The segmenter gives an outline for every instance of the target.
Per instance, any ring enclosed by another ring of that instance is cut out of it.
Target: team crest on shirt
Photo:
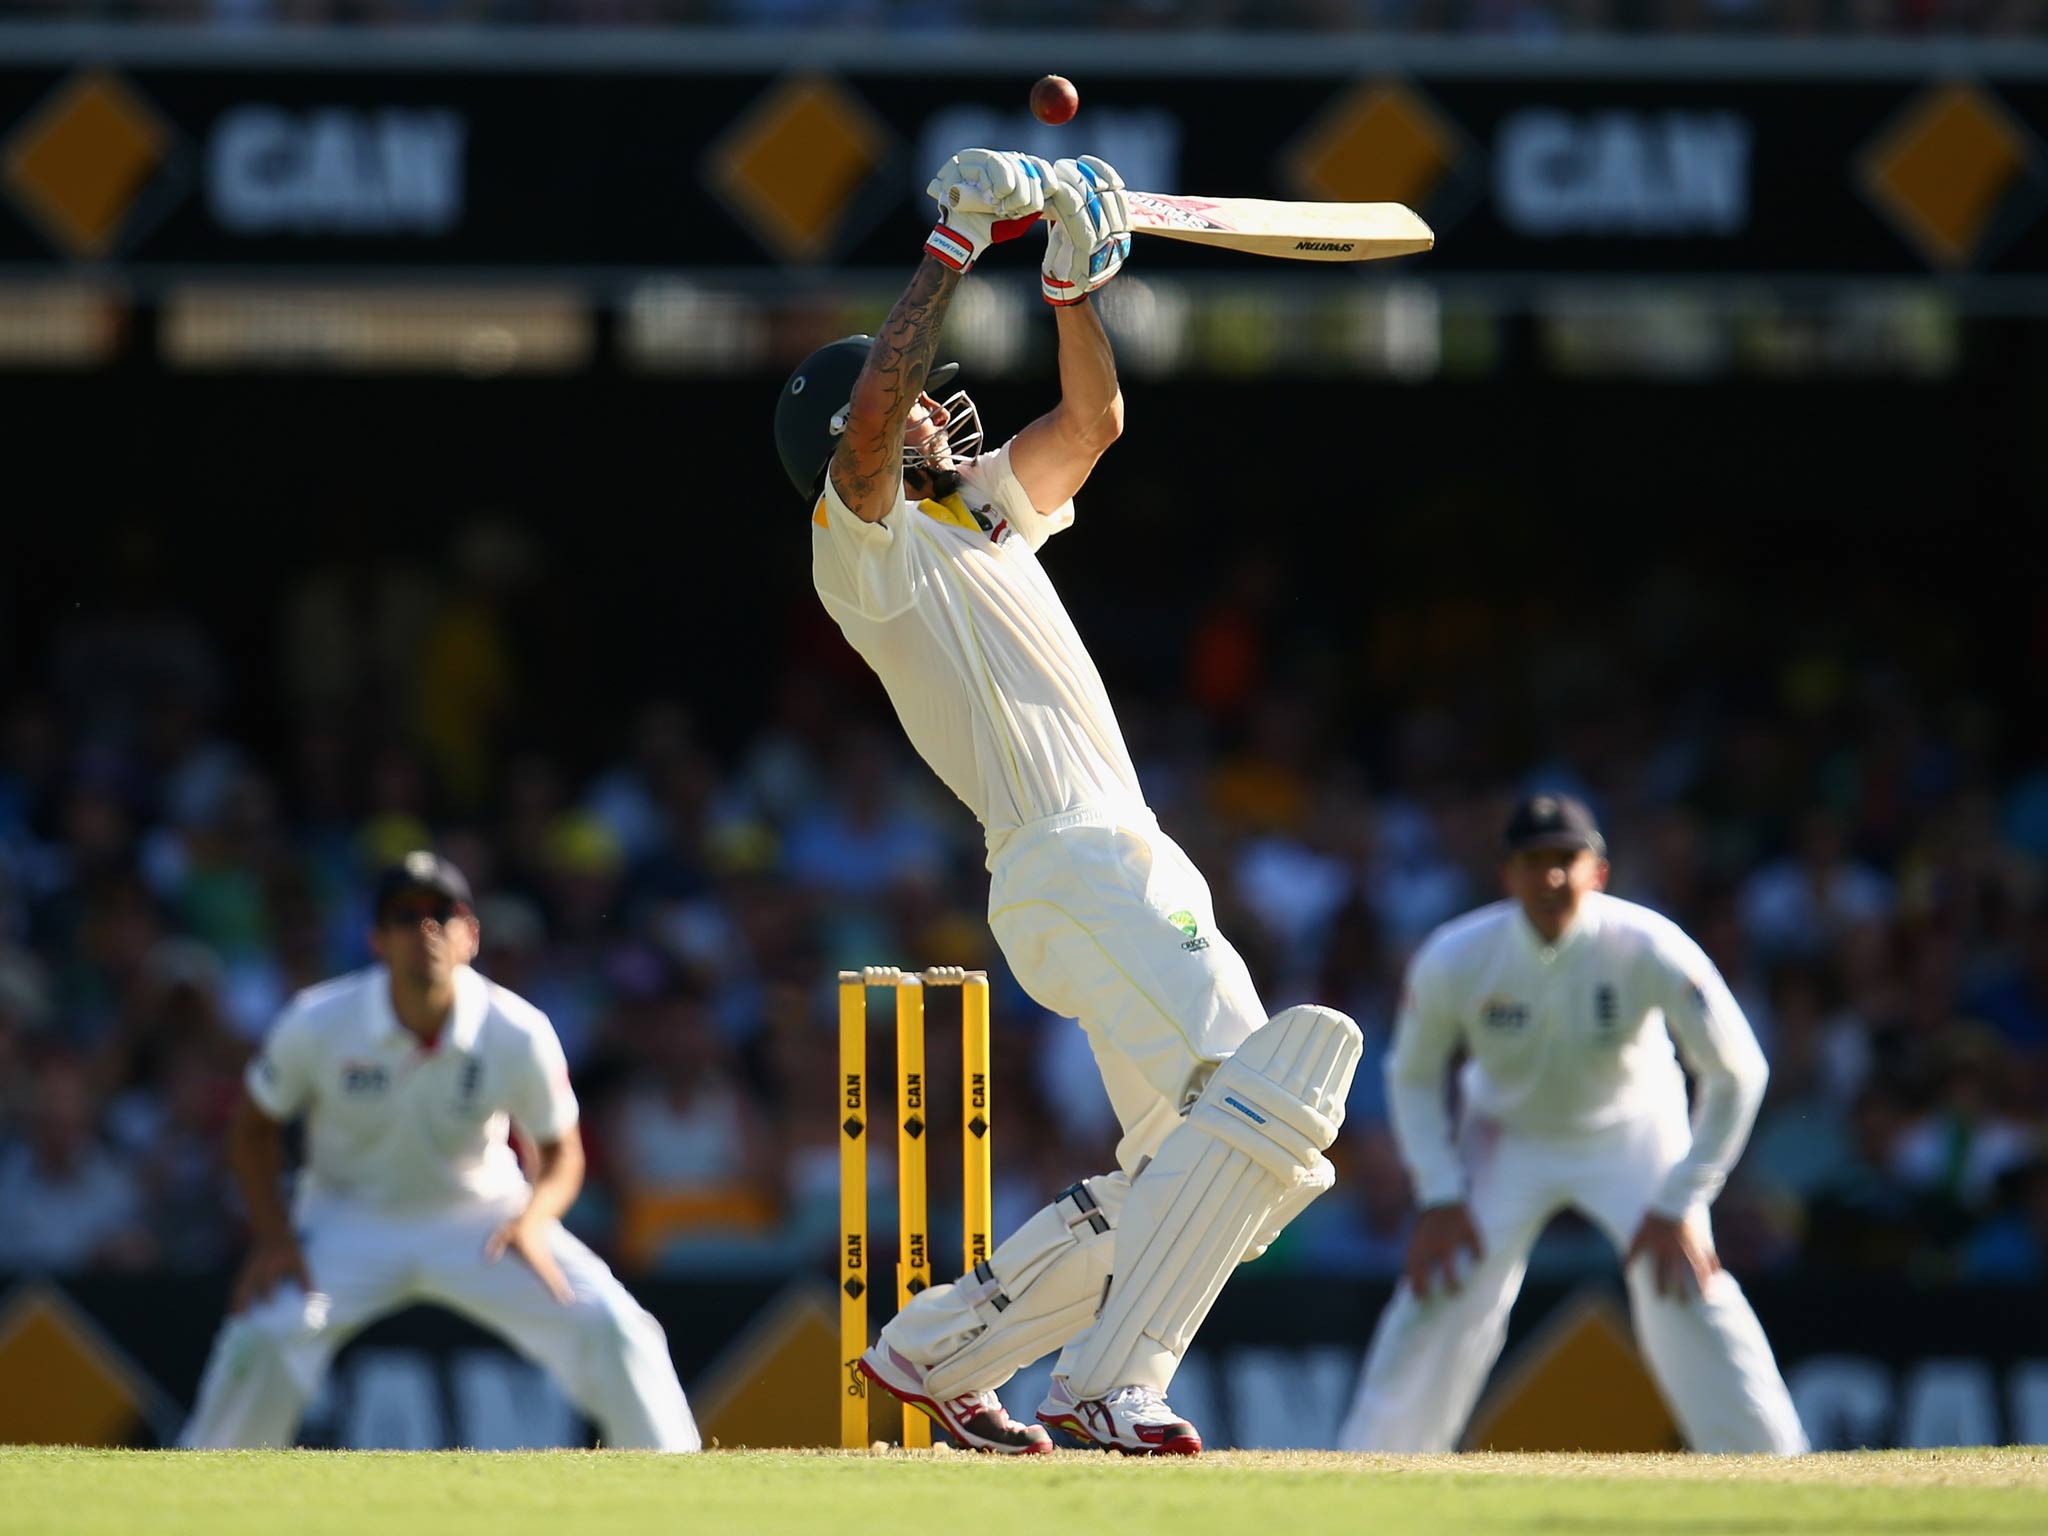
[[[1596,988],[1594,996],[1594,1012],[1596,1024],[1603,1035],[1611,1034],[1618,1022],[1618,1003],[1615,989],[1611,984],[1603,983]]]
[[[376,1062],[347,1061],[341,1064],[340,1078],[341,1090],[346,1095],[358,1097],[370,1097],[383,1094],[389,1086],[389,1073],[385,1066]]]
[[[1014,532],[1007,519],[996,516],[994,505],[979,507],[969,506],[968,510],[979,528],[988,535],[991,541],[999,545],[1005,542]]]
[[[1180,947],[1187,952],[1198,952],[1209,948],[1208,938],[1199,935],[1197,920],[1190,911],[1178,910],[1169,914],[1167,920],[1186,936]]]
[[[1482,1021],[1488,1028],[1503,1031],[1517,1031],[1527,1026],[1530,1014],[1529,1005],[1510,999],[1496,996],[1488,998],[1481,1003],[1479,1011]]]
[[[458,1079],[458,1103],[465,1110],[473,1109],[482,1080],[483,1068],[481,1059],[474,1055],[467,1055],[464,1060]]]

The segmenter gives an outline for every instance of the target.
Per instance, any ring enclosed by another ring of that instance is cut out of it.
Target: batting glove
[[[1054,162],[1047,199],[1048,243],[1041,270],[1042,294],[1053,305],[1071,305],[1113,278],[1131,252],[1129,216],[1122,177],[1109,165],[1094,155]]]
[[[927,252],[950,267],[965,273],[990,245],[1017,238],[1042,216],[1052,167],[1032,156],[984,149],[967,149],[952,157],[929,183],[927,193],[940,204],[939,221],[924,244]]]

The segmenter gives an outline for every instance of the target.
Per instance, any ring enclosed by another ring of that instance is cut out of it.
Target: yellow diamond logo
[[[1610,1299],[1581,1293],[1564,1302],[1517,1351],[1474,1414],[1465,1439],[1467,1448],[1497,1451],[1666,1452],[1682,1449],[1682,1438],[1634,1343],[1628,1323]]]
[[[146,1427],[166,1435],[172,1428],[161,1393],[65,1295],[46,1284],[30,1282],[15,1289],[0,1317],[0,1444],[121,1446],[135,1442]]]
[[[760,239],[788,261],[814,261],[827,256],[857,196],[884,159],[888,134],[867,108],[838,83],[824,76],[801,76],[782,82],[732,129],[711,151],[709,173],[713,185]]]
[[[1932,263],[1949,268],[1966,267],[1976,259],[1995,224],[2015,209],[2017,192],[2034,171],[2037,154],[2031,138],[1988,93],[1971,84],[1957,83],[1929,89],[1865,155],[1862,173],[1873,200]]]
[[[1419,93],[1397,82],[1378,82],[1358,87],[1336,103],[1289,151],[1285,165],[1290,178],[1305,196],[1328,201],[1394,201],[1418,208],[1427,202],[1461,159],[1461,138]]]
[[[75,256],[90,258],[107,254],[144,189],[169,154],[171,134],[161,118],[117,76],[97,71],[75,77],[19,128],[8,141],[4,171],[7,186],[59,245]]]

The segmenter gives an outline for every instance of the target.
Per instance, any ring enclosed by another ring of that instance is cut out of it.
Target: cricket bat
[[[1433,248],[1435,238],[1429,226],[1407,206],[1391,202],[1363,203],[1311,202],[1167,195],[1126,188],[1125,193],[1133,233],[1161,236],[1269,257],[1317,261],[1365,261],[1425,252]]]
[[[1172,195],[1124,189],[1133,233],[1158,236],[1281,259],[1351,262],[1395,257],[1432,250],[1435,238],[1429,226],[1408,207],[1395,202],[1353,203],[1267,200]],[[967,212],[989,211],[961,187],[949,188],[948,201]]]

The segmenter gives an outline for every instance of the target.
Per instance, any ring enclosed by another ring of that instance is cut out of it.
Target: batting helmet
[[[777,451],[785,471],[800,496],[810,499],[816,496],[840,434],[844,431],[852,389],[865,363],[874,339],[869,335],[853,335],[821,347],[801,362],[783,385],[776,407],[774,430]],[[926,392],[935,392],[957,374],[959,364],[947,363],[933,369],[926,382]]]

